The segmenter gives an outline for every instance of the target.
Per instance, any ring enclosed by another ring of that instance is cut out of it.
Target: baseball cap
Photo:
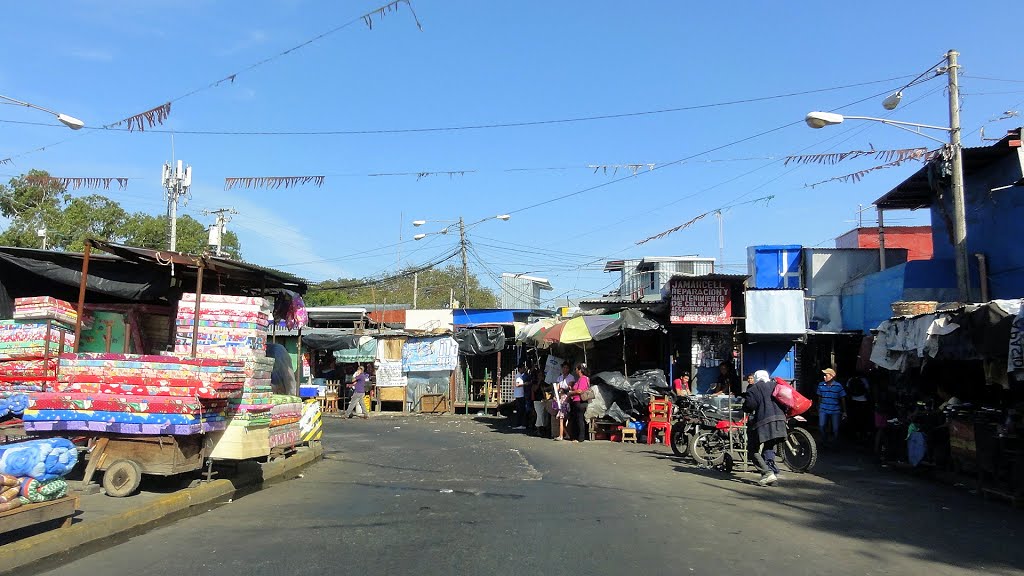
[[[836,372],[831,368],[828,368],[821,371],[823,372],[821,373],[830,375],[834,377],[836,376]]]

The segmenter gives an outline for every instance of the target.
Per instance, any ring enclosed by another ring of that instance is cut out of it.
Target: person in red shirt
[[[682,396],[691,394],[690,385],[690,379],[689,375],[684,373],[673,381],[673,387],[676,394]]]

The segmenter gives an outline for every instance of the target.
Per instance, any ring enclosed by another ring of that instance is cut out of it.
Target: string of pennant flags
[[[121,129],[130,132],[143,132],[147,129],[162,125],[170,116],[172,103],[210,89],[234,83],[239,74],[249,71],[292,53],[361,21],[372,31],[375,18],[382,19],[385,15],[397,12],[403,4],[412,15],[417,28],[422,31],[422,25],[412,6],[411,0],[393,0],[385,4],[345,23],[306,40],[288,49],[265,58],[231,74],[185,93],[159,105],[144,111],[102,126],[104,130]],[[14,159],[33,153],[44,151],[48,148],[68,141],[71,137],[1,159],[0,165],[12,164]]]

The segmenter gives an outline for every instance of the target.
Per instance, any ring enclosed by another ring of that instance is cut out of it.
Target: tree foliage
[[[303,299],[308,306],[322,306],[356,304],[412,304],[414,285],[417,291],[417,308],[430,309],[449,308],[452,297],[458,303],[462,297],[464,282],[461,268],[456,266],[420,271],[415,277],[411,274],[384,283],[348,289],[322,290],[322,289],[361,283],[359,279],[349,279],[341,278],[320,283],[317,288],[310,291]],[[470,272],[469,279],[469,300],[465,307],[482,308],[497,307],[497,298],[493,291],[481,285],[478,278]]]
[[[141,212],[129,213],[116,201],[99,194],[74,197],[44,171],[30,170],[27,174],[11,179],[7,186],[0,184],[0,215],[8,219],[8,226],[0,235],[0,245],[22,247],[41,247],[41,241],[36,232],[45,228],[48,249],[68,251],[82,251],[86,238],[93,238],[145,248],[165,249],[168,242],[168,218],[164,215],[155,216]],[[206,250],[208,238],[206,227],[189,215],[177,217],[177,251],[198,255]],[[233,232],[227,231],[223,238],[223,249],[230,257],[241,258],[240,242]]]

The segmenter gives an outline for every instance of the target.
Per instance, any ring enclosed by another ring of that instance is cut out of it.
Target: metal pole
[[[626,349],[626,331],[627,330],[623,329],[623,375],[628,376],[627,358]],[[671,371],[670,373],[670,379],[671,377]]]
[[[77,308],[77,315],[75,327],[75,353],[80,349],[80,340],[82,319],[84,311],[84,303],[87,286],[88,272],[91,249],[91,241],[86,240],[84,244],[83,262],[82,267]]]
[[[958,291],[960,302],[971,302],[968,261],[964,182],[959,104],[958,65],[958,52],[950,49],[947,54],[947,69],[949,100],[951,162],[952,166],[952,195],[954,227],[953,232]]]
[[[414,273],[413,299],[413,309],[417,309],[418,291],[418,273]]]
[[[878,228],[879,253],[880,263],[880,270],[886,270],[886,253],[885,242],[884,223],[883,210],[880,206],[877,210]]]
[[[171,183],[172,189],[169,193],[169,206],[168,215],[170,228],[169,251],[176,251],[176,213],[180,183],[176,179]]]
[[[465,401],[464,399],[465,404],[464,405],[465,414],[468,415],[468,409],[469,399],[471,392],[470,373],[469,368],[468,361],[467,359],[465,369],[465,376],[464,380],[466,388]]]
[[[987,259],[984,253],[976,253],[975,256],[977,258],[979,271],[981,302],[989,302],[988,275]]]
[[[467,260],[467,246],[466,241],[464,219],[460,216],[458,224],[459,228],[461,252],[462,267],[464,284],[463,289],[463,297],[462,308],[468,308],[469,304],[468,300],[469,288],[468,263]]]
[[[490,382],[490,376],[489,371],[486,367],[484,370],[484,400],[483,411],[484,415],[487,415],[488,405],[489,396],[491,392],[491,388],[494,384]]]
[[[197,354],[197,348],[199,327],[200,315],[200,309],[202,294],[202,289],[204,266],[204,261],[200,258],[198,261],[196,293],[196,298],[194,308],[194,312],[192,338],[191,355],[194,359]]]

